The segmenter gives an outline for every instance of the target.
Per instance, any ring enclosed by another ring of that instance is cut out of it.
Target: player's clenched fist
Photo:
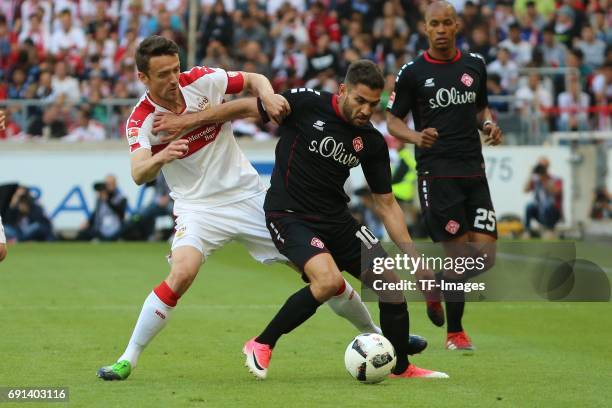
[[[502,143],[503,139],[503,133],[501,129],[494,123],[488,123],[484,126],[483,131],[486,135],[485,139],[485,143],[492,146],[498,145]]]
[[[159,153],[164,163],[168,163],[176,159],[183,157],[188,151],[188,144],[189,142],[185,139],[180,139],[171,142]]]
[[[429,148],[433,146],[438,137],[438,131],[434,128],[426,128],[420,133],[415,143],[418,147],[423,148]]]
[[[288,102],[282,95],[276,94],[270,94],[261,96],[261,100],[266,111],[271,120],[276,124],[280,124],[285,117],[290,114],[291,110]]]

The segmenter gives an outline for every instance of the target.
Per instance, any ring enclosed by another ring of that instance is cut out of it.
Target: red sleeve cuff
[[[227,83],[226,94],[234,94],[242,92],[244,88],[244,77],[241,72],[229,71],[228,70],[227,75]]]

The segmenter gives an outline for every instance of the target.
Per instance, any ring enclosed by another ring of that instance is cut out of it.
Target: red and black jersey
[[[316,91],[306,88],[288,90],[282,95],[290,102],[291,114],[286,117],[279,129],[280,138],[275,151],[275,165],[264,207],[265,211],[290,211],[298,213],[327,217],[333,217],[348,211],[347,204],[349,199],[344,190],[344,185],[350,173],[350,169],[361,164],[366,179],[373,193],[383,194],[391,192],[391,176],[388,149],[383,136],[370,124],[360,127],[353,126],[342,117],[338,105],[338,96],[322,91]]]
[[[426,52],[411,62],[404,65],[397,75],[395,89],[387,108],[395,116],[405,118],[412,111],[416,130],[421,131],[426,128],[437,128],[439,137],[432,148],[416,148],[417,167],[420,174],[435,176],[467,176],[484,174],[484,164],[480,139],[478,130],[477,113],[488,105],[486,82],[487,78],[485,62],[480,55],[472,53],[463,54],[458,50],[456,55],[452,60],[442,61],[434,59]]]

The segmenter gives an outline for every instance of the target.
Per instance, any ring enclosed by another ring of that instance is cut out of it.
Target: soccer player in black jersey
[[[388,106],[387,121],[389,132],[398,139],[415,144],[421,207],[433,242],[442,242],[448,256],[485,256],[487,270],[495,262],[496,218],[486,177],[479,130],[486,134],[485,143],[496,145],[502,142],[502,132],[494,122],[488,106],[485,63],[481,55],[462,52],[455,48],[455,38],[458,27],[456,10],[447,1],[438,1],[429,6],[426,13],[426,28],[429,40],[429,49],[413,61],[404,65],[398,74],[394,91]],[[446,348],[473,350],[473,345],[463,329],[462,320],[465,303],[464,292],[444,292],[446,304],[447,334]],[[444,325],[444,313],[439,298],[428,300],[427,314],[435,325]],[[448,270],[443,272],[444,279],[463,280],[469,277]],[[408,129],[405,119],[410,111],[413,115],[416,131]]]
[[[281,336],[293,330],[315,313],[320,305],[342,289],[344,282],[341,271],[346,271],[368,284],[372,283],[371,264],[372,258],[386,255],[381,245],[373,234],[350,215],[347,204],[349,200],[343,189],[351,168],[361,164],[375,202],[378,214],[393,241],[404,251],[412,253],[410,236],[404,222],[404,216],[392,193],[388,148],[382,136],[370,123],[370,118],[380,99],[385,80],[378,67],[370,61],[361,60],[351,64],[338,95],[304,88],[290,90],[283,94],[289,103],[291,112],[283,121],[279,129],[281,136],[276,148],[276,161],[264,207],[267,225],[276,246],[304,275],[309,284],[291,296],[261,334],[247,342],[243,349],[249,369],[259,378],[266,377],[273,347]],[[394,346],[397,356],[397,364],[393,374],[399,377],[447,378],[447,374],[418,368],[408,362],[409,316],[405,299],[401,291],[379,292],[380,323],[383,333]],[[398,278],[392,270],[378,277],[385,282],[397,282]]]

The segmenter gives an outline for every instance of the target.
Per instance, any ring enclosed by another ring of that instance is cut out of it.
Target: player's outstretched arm
[[[405,120],[396,116],[390,112],[386,112],[386,118],[388,130],[391,135],[404,142],[411,143],[416,145],[421,148],[427,148],[432,147],[438,137],[438,133],[436,129],[430,128],[425,129],[421,132],[414,131],[408,127]]]
[[[412,239],[408,231],[405,221],[405,217],[403,212],[397,201],[392,193],[378,194],[372,194],[374,205],[374,210],[379,219],[382,221],[391,239],[400,249],[404,253],[412,257],[419,257],[413,244]],[[432,271],[425,269],[418,269],[415,275],[418,280],[434,280],[435,277]]]
[[[372,194],[374,205],[374,210],[379,219],[382,221],[392,241],[403,251],[407,253],[408,247],[412,248],[412,239],[405,223],[405,217],[403,212],[397,201],[392,193],[387,193],[385,194]]]
[[[188,140],[181,139],[170,142],[163,150],[154,155],[149,149],[142,148],[134,152],[131,157],[131,171],[134,182],[139,185],[152,181],[157,177],[163,165],[181,157],[188,152]]]
[[[153,125],[153,133],[165,133],[160,138],[162,142],[166,143],[179,137],[192,129],[215,123],[223,123],[234,120],[244,118],[258,118],[260,115],[257,105],[257,98],[244,98],[217,105],[199,112],[182,115],[177,115],[173,113],[156,113]]]

